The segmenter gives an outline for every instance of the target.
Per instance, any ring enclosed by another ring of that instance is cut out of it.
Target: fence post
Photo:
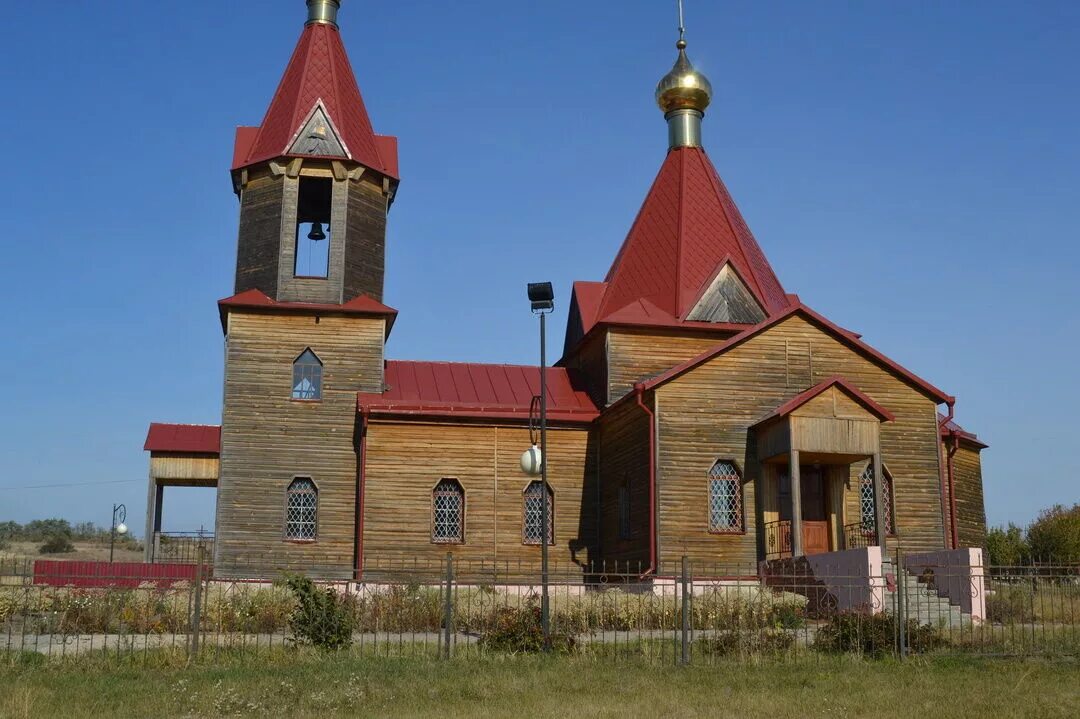
[[[189,645],[189,661],[192,661],[198,657],[201,629],[202,590],[203,550],[201,544],[198,549],[195,573],[195,589],[193,611],[193,616],[191,625],[192,635]]]
[[[452,593],[454,577],[453,570],[453,558],[452,553],[448,553],[446,557],[446,585],[444,609],[444,625],[443,630],[444,658],[448,660],[451,658],[451,644],[453,617],[453,606]]]
[[[906,636],[907,622],[906,589],[907,585],[906,576],[906,570],[903,565],[901,551],[898,546],[896,554],[897,597],[896,602],[897,614],[896,618],[897,626],[897,648],[899,657],[902,661],[906,654]]]
[[[689,591],[689,568],[687,556],[683,555],[681,561],[681,590],[682,594],[681,601],[682,607],[681,636],[681,649],[680,664],[684,666],[688,665],[690,661],[690,646],[689,642],[690,624],[689,606],[690,602]]]

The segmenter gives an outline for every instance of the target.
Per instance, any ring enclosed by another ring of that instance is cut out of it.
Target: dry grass
[[[74,541],[76,552],[50,555],[39,553],[41,543],[13,541],[4,549],[0,551],[0,560],[7,562],[14,560],[31,560],[39,559],[73,561],[109,561],[109,543]],[[118,544],[115,549],[114,561],[121,562],[141,562],[145,559],[143,552],[130,549]]]
[[[89,660],[62,667],[0,669],[0,716],[13,718],[55,716],[74,718],[113,715],[129,717],[275,716],[304,717],[366,716],[513,717],[729,716],[778,718],[815,715],[893,717],[929,716],[1064,717],[1080,716],[1080,664],[946,659],[872,662],[843,658],[825,658],[812,661],[725,663],[681,669],[644,663],[511,657],[443,663],[419,659],[383,660],[296,655],[257,662],[232,661],[189,669],[112,669]]]

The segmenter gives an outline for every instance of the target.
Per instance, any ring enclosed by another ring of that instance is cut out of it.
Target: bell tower
[[[275,301],[341,305],[363,295],[381,303],[383,296],[386,219],[398,185],[397,140],[374,132],[336,23],[341,0],[307,0],[308,18],[290,61],[260,127],[238,127],[232,169],[233,186],[240,202],[240,215],[235,294],[257,289]]]

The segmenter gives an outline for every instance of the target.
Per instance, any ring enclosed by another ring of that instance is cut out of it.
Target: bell
[[[328,239],[323,229],[323,226],[321,222],[316,222],[312,224],[312,229],[307,238],[312,241],[322,241]]]

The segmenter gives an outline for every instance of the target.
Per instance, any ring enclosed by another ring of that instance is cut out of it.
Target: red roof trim
[[[782,404],[756,424],[761,424],[770,420],[786,416],[834,386],[839,388],[876,416],[883,422],[890,422],[895,420],[895,416],[890,412],[861,391],[857,387],[841,376],[834,376],[805,391]]]
[[[144,445],[144,451],[182,454],[219,455],[221,444],[221,427],[217,425],[195,425],[151,423]]]
[[[755,326],[750,328],[712,349],[642,383],[643,389],[653,389],[683,374],[697,366],[741,344],[796,314],[800,314],[835,336],[853,349],[883,365],[907,380],[913,385],[941,403],[945,403],[956,399],[887,357],[848,331],[836,325],[805,305],[800,303]]]
[[[246,309],[266,311],[299,313],[383,316],[388,320],[386,332],[388,336],[399,312],[365,295],[361,295],[343,304],[329,304],[286,302],[277,302],[258,289],[252,289],[218,301],[220,315],[224,328],[228,311],[232,309]]]

